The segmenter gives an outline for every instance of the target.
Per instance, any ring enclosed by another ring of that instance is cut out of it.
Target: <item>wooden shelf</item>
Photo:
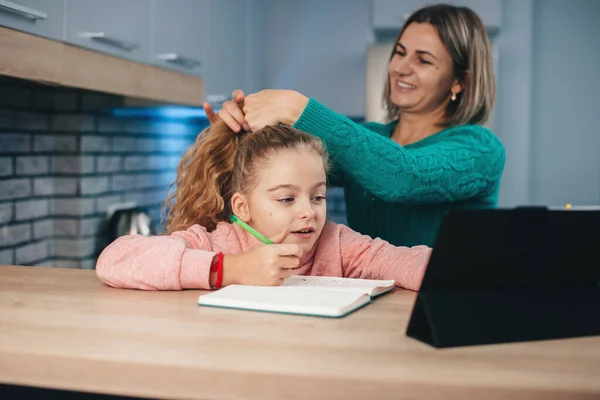
[[[0,27],[0,74],[28,80],[108,93],[162,102],[198,106],[202,105],[204,97],[204,82],[202,78],[168,70],[158,67],[120,58],[7,28]]]

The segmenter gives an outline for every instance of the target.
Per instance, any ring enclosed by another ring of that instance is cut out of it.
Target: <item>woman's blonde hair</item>
[[[323,144],[318,138],[284,125],[268,126],[254,133],[234,133],[223,121],[218,121],[201,132],[182,158],[178,166],[176,181],[169,186],[164,204],[166,219],[166,227],[167,233],[186,229],[194,224],[199,224],[212,231],[218,222],[228,221],[231,216],[231,197],[237,192],[247,194],[257,185],[257,167],[267,164],[270,157],[280,150],[289,149],[300,151],[313,151],[321,156],[326,170],[328,157]]]
[[[395,43],[399,41],[406,28],[412,23],[429,23],[435,27],[442,42],[452,57],[454,76],[462,85],[463,89],[457,96],[456,100],[449,102],[446,112],[445,126],[454,126],[466,124],[484,124],[490,116],[495,101],[495,82],[490,41],[484,25],[478,15],[469,8],[442,4],[422,8],[411,15],[400,30]],[[390,92],[390,77],[388,73],[383,96],[383,104],[386,111],[386,118],[388,122],[397,119],[401,111],[399,107],[391,101]],[[391,53],[390,61],[394,54],[395,48]]]

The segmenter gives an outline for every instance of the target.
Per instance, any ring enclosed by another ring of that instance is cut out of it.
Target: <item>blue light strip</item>
[[[166,106],[162,107],[120,108],[115,108],[110,111],[113,116],[117,118],[122,118],[141,117],[157,119],[175,119],[179,120],[196,119],[206,119],[206,114],[203,108],[179,106]],[[214,108],[215,112],[218,112],[219,108]]]

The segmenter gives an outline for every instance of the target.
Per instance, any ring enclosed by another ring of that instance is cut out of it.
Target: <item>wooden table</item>
[[[399,290],[340,320],[201,307],[195,303],[201,291],[157,292],[112,289],[101,284],[92,271],[37,267],[0,266],[0,383],[155,398],[247,399],[495,399],[499,398],[526,399],[600,398],[600,337],[436,350],[404,335],[415,293]]]

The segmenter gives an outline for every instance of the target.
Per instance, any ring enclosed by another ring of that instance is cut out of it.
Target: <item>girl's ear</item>
[[[232,195],[231,201],[231,206],[233,214],[237,217],[244,222],[248,223],[250,220],[250,215],[248,202],[247,197],[243,194],[237,192]]]

